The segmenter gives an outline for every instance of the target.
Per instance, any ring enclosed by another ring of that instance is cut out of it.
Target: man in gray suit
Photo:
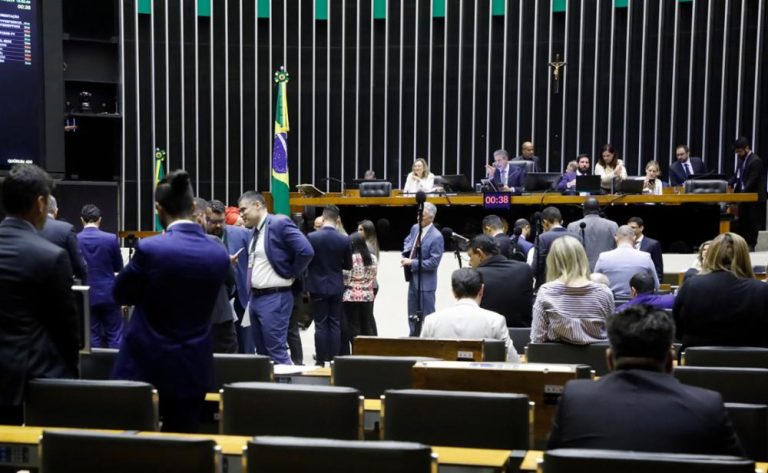
[[[659,283],[654,264],[649,253],[634,249],[635,239],[635,231],[626,224],[618,228],[615,239],[617,248],[600,254],[594,270],[606,275],[610,282],[610,286],[615,296],[630,298],[629,282],[633,275],[642,271],[648,271],[654,278],[654,289],[658,289]]]
[[[589,262],[590,270],[593,272],[600,253],[611,250],[615,248],[615,237],[618,227],[617,223],[599,216],[600,206],[595,197],[590,197],[584,202],[583,209],[584,217],[577,221],[570,223],[567,228],[568,231],[579,234],[582,238]]]

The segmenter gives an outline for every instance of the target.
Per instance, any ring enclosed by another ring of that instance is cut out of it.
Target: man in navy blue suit
[[[429,202],[425,202],[421,225],[422,229],[420,245],[422,260],[419,267],[418,253],[419,247],[418,243],[419,227],[418,223],[413,225],[404,243],[401,264],[410,275],[408,298],[408,310],[409,336],[419,337],[424,317],[435,312],[435,294],[437,283],[437,272],[444,250],[444,241],[441,233],[433,225],[437,210],[436,206]],[[421,277],[421,317],[417,314],[419,306],[419,273]]]
[[[213,387],[213,359],[210,333],[211,315],[218,293],[230,270],[230,259],[223,246],[208,238],[201,226],[191,220],[193,212],[193,195],[188,173],[182,170],[172,172],[157,185],[155,192],[156,207],[161,223],[166,230],[164,234],[140,240],[131,260],[116,278],[114,289],[115,302],[136,307],[126,330],[113,372],[113,378],[146,381],[156,387],[160,397],[160,410],[164,431],[193,432],[197,430],[205,393]]]
[[[664,274],[662,248],[660,242],[643,234],[644,228],[644,222],[642,218],[638,217],[631,217],[628,221],[627,225],[631,227],[635,232],[635,249],[645,252],[650,254],[656,270],[658,281],[661,282]]]
[[[509,163],[509,155],[506,150],[500,149],[495,151],[493,155],[494,161],[494,165],[486,165],[487,176],[501,191],[518,192],[522,190],[525,182],[526,172],[524,168],[520,166],[513,165]]]
[[[306,282],[306,289],[310,294],[310,302],[315,329],[316,364],[321,365],[339,355],[341,340],[342,297],[344,292],[343,270],[352,268],[351,251],[349,237],[340,233],[337,229],[339,218],[339,209],[334,204],[325,208],[322,214],[322,227],[307,236],[315,255],[308,267]]]
[[[703,174],[707,172],[706,166],[700,157],[690,157],[689,146],[682,144],[677,146],[675,150],[676,160],[670,165],[669,176],[669,182],[671,186],[680,186],[693,174]]]
[[[236,291],[233,304],[237,318],[235,325],[238,341],[238,349],[239,353],[254,354],[255,348],[249,328],[241,325],[250,296],[250,285],[247,279],[248,257],[248,245],[251,235],[250,231],[242,227],[225,224],[226,208],[220,200],[210,200],[206,215],[207,224],[206,229],[208,234],[213,235],[221,239],[230,255],[237,255],[236,262],[234,268],[235,273]]]
[[[123,269],[123,261],[117,236],[100,230],[102,219],[101,210],[93,204],[87,204],[81,208],[81,221],[84,229],[77,236],[78,242],[89,271],[91,332],[91,346],[98,348],[105,347],[112,348],[118,348],[122,340],[123,330],[123,323],[120,306],[115,303],[112,293],[115,279],[115,274]]]
[[[73,225],[63,221],[57,220],[58,212],[57,199],[51,194],[48,199],[48,217],[43,228],[40,232],[40,235],[47,240],[64,249],[68,253],[74,277],[80,280],[82,284],[87,284],[87,266],[80,249],[75,229]]]
[[[269,356],[278,364],[292,364],[286,348],[288,327],[293,306],[292,286],[295,280],[303,275],[314,255],[312,247],[307,239],[293,222],[286,216],[269,214],[263,196],[255,191],[248,191],[239,198],[239,210],[245,224],[254,230],[249,244],[248,267],[251,293],[248,316],[257,353]]]

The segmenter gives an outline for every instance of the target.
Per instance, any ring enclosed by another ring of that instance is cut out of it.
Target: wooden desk
[[[530,400],[535,403],[534,409],[533,434],[534,446],[543,446],[551,427],[559,396],[567,381],[576,378],[576,365],[527,363],[523,364],[499,363],[478,363],[435,361],[417,362],[412,369],[412,387],[416,389],[434,389],[518,393],[528,395]]]
[[[462,340],[450,339],[426,339],[409,337],[397,338],[372,337],[367,336],[354,337],[352,344],[352,355],[400,356],[415,356],[430,357],[445,360],[483,361],[484,357],[484,343],[482,339],[473,340],[469,339]]]

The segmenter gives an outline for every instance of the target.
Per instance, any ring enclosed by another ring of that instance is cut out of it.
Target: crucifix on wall
[[[556,53],[556,60],[548,63],[548,67],[552,68],[552,73],[554,81],[554,94],[559,94],[559,84],[561,72],[560,69],[568,64],[564,61],[560,61],[560,55]]]

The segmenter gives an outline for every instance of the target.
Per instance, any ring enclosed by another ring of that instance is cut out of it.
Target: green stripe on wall
[[[328,0],[315,0],[315,20],[326,21],[328,20]]]
[[[629,0],[615,0],[614,3],[614,7],[617,8],[627,8],[628,6]]]
[[[257,9],[257,17],[261,19],[266,19],[270,18],[270,0],[258,0]]]
[[[380,19],[387,20],[387,0],[373,0],[373,15],[374,19]]]
[[[151,14],[152,12],[152,0],[138,0],[138,13],[141,14]]]
[[[445,0],[432,0],[432,18],[445,18]]]
[[[505,14],[506,5],[506,0],[492,0],[492,15],[495,16],[504,16]]]
[[[552,6],[552,11],[556,13],[565,12],[566,12],[567,6],[567,0],[554,0]]]
[[[203,17],[210,17],[211,13],[211,5],[210,0],[198,0],[197,5],[197,15]]]

